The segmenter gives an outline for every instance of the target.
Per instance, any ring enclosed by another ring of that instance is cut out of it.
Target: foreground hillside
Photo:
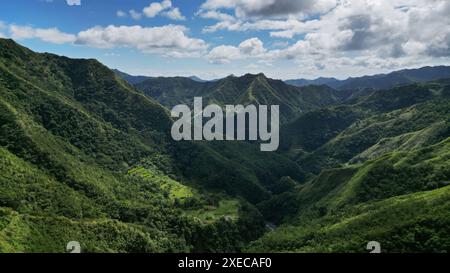
[[[294,177],[301,172],[298,166],[288,159],[261,155],[261,159],[240,169],[241,158],[220,154],[210,147],[202,144],[174,143],[170,137],[171,122],[167,109],[142,94],[95,60],[75,60],[48,54],[37,54],[9,40],[0,40],[0,179],[0,252],[63,252],[68,241],[80,241],[84,251],[138,252],[207,251],[239,251],[246,242],[259,236],[265,230],[262,217],[250,202],[255,203],[271,195],[269,188],[281,177],[279,173],[291,173]],[[241,144],[248,154],[257,157],[261,154],[255,147]],[[269,171],[269,166],[279,166],[276,171]]]
[[[450,137],[444,141],[430,147],[407,153],[391,153],[361,165],[326,171],[309,183],[278,200],[279,204],[271,204],[272,209],[280,205],[287,206],[286,202],[297,208],[289,219],[279,228],[251,244],[247,251],[256,252],[288,251],[303,252],[364,252],[368,241],[377,241],[381,243],[383,251],[390,252],[448,252],[450,248],[449,236],[450,212]],[[264,210],[270,210],[267,203]]]

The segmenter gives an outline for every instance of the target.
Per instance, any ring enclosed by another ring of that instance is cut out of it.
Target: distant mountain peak
[[[190,79],[195,81],[198,82],[207,82],[207,81],[200,78],[194,75],[194,76],[187,77],[190,78]]]
[[[113,72],[120,77],[131,84],[134,85],[141,83],[153,77],[143,76],[136,76],[128,74],[117,69],[112,69]]]

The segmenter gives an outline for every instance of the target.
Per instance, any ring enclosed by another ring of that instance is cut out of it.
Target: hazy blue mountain
[[[422,83],[450,77],[450,66],[436,66],[434,67],[426,67],[415,69],[408,69],[397,71],[387,74],[378,74],[378,75],[349,78],[345,80],[339,80],[332,78],[319,78],[315,80],[304,80],[306,79],[290,80],[286,81],[286,83],[297,86],[318,85],[325,84],[333,88],[340,90],[352,90],[373,89],[377,90],[384,89],[388,89],[396,86],[413,84],[414,83]]]
[[[134,76],[121,71],[116,69],[113,69],[114,72],[123,79],[133,85],[138,84],[142,82],[151,78],[153,77],[143,76]]]
[[[334,78],[329,78],[321,77],[314,80],[300,79],[290,80],[284,81],[288,84],[300,87],[302,87],[310,85],[327,85],[331,87],[332,87],[340,82],[338,80]]]
[[[190,76],[189,78],[192,80],[199,82],[209,82],[207,81],[202,79],[196,76]]]

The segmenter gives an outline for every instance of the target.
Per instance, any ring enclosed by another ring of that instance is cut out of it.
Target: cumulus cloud
[[[211,63],[220,64],[224,64],[229,63],[233,60],[242,59],[250,57],[259,57],[266,52],[266,50],[263,43],[260,39],[256,38],[252,38],[242,42],[238,47],[227,45],[222,45],[214,48],[208,53],[207,57]]]
[[[240,52],[245,55],[254,56],[260,55],[266,51],[264,47],[263,43],[260,39],[256,38],[252,38],[242,42],[239,46]]]
[[[70,43],[76,41],[76,35],[69,34],[62,32],[56,28],[50,28],[46,29],[38,28],[34,28],[27,26],[9,25],[10,38],[18,40],[33,39],[39,39],[43,41],[57,44]]]
[[[120,18],[125,18],[129,16],[133,19],[135,20],[139,20],[142,19],[143,15],[143,14],[133,9],[132,9],[127,12],[123,11],[124,10],[119,10],[116,12],[116,16]]]
[[[214,48],[209,52],[208,56],[207,56],[211,63],[219,64],[223,64],[230,63],[232,59],[233,60],[241,58],[241,54],[239,48],[238,48],[234,46],[222,45]]]
[[[122,18],[127,17],[127,13],[121,10],[118,10],[116,13],[117,17]]]
[[[323,1],[313,1],[322,8],[323,14],[309,18],[289,16],[285,19],[275,19],[264,16],[260,18],[242,18],[242,11],[241,17],[225,20],[213,15],[219,22],[214,25],[205,27],[203,32],[214,32],[219,30],[238,31],[256,30],[261,31],[269,31],[270,37],[277,38],[292,39],[298,35],[303,37],[288,48],[270,51],[270,57],[291,59],[300,58],[320,58],[352,54],[364,55],[368,58],[380,57],[385,58],[400,58],[406,56],[430,56],[439,57],[450,56],[450,1],[440,0],[419,1],[415,0],[382,0],[378,1],[364,0],[347,0],[334,3]],[[272,0],[264,1],[233,1],[207,0],[201,8],[219,12],[221,8],[235,9],[239,16],[239,9],[243,10],[246,16],[264,14],[265,8],[275,3],[279,3],[284,7],[285,2]],[[289,1],[291,5],[298,5],[303,10],[308,10],[308,1]],[[281,14],[282,7],[278,7],[272,14]],[[295,13],[301,9],[290,6]],[[207,14],[204,10],[201,14]]]
[[[149,18],[153,18],[155,17],[163,11],[172,7],[172,2],[169,0],[165,0],[161,2],[156,2],[152,3],[148,6],[143,9],[143,13]]]
[[[270,48],[257,51],[257,42],[245,41],[238,46],[227,45],[215,47],[207,56],[211,63],[224,64],[243,59],[273,62],[289,62],[290,72],[297,68],[299,74],[307,70],[312,75],[337,76],[369,74],[428,65],[449,64],[450,58],[450,1],[442,0],[421,1],[417,0],[348,0],[338,1],[335,7],[317,16],[308,17],[300,16],[287,16],[286,18],[270,16],[253,17],[247,12],[245,17],[233,16],[223,10],[236,8],[236,1],[207,1],[198,13],[200,17],[217,20],[216,24],[205,27],[203,32],[214,32],[219,30],[238,31],[267,31],[272,38],[278,38],[277,45],[272,42]],[[216,6],[205,6],[207,3],[216,3]],[[261,1],[260,6],[267,2]],[[251,52],[259,52],[252,55]]]
[[[197,56],[202,53],[207,49],[207,45],[203,40],[188,37],[186,33],[188,29],[183,26],[175,25],[170,25],[158,27],[126,26],[115,26],[111,25],[107,27],[96,27],[88,29],[79,33],[76,42],[78,44],[101,48],[128,47],[136,48],[142,52],[161,53],[170,56],[178,57],[189,56]]]
[[[184,20],[186,19],[185,16],[182,15],[179,9],[180,8],[174,8],[164,13],[164,17],[165,16],[173,20]]]
[[[156,27],[128,26],[116,26],[112,25],[105,27],[98,26],[87,29],[76,34],[65,33],[56,28],[34,28],[30,26],[10,25],[0,24],[0,32],[3,28],[10,33],[7,35],[2,34],[2,36],[11,38],[16,40],[39,39],[45,42],[57,44],[62,44],[66,43],[106,49],[126,47],[133,48],[145,53],[155,53],[178,58],[185,57],[199,57],[204,56],[208,49],[208,45],[204,40],[200,39],[192,38],[187,35],[188,30],[186,27],[178,25],[168,25]]]
[[[129,11],[129,13],[132,19],[133,18],[135,20],[140,20],[142,18],[142,14],[141,13],[136,11],[132,9],[132,10]]]
[[[67,5],[72,6],[80,6],[81,4],[81,0],[66,0]]]
[[[161,2],[154,2],[152,3],[148,6],[143,9],[143,13],[146,17],[151,18],[153,18],[159,15],[165,16],[166,17],[172,20],[177,20],[179,21],[187,19],[185,18],[187,17],[183,16],[179,8],[175,7],[173,7],[171,0],[165,0]]]

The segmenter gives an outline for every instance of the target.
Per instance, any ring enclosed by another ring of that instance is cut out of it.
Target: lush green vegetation
[[[0,206],[4,212],[1,218],[5,228],[0,239],[0,251],[42,251],[63,252],[68,241],[80,240],[86,251],[168,252],[175,251],[239,251],[247,241],[257,238],[263,232],[264,226],[261,215],[245,199],[241,199],[242,191],[238,190],[227,196],[205,189],[196,178],[209,171],[221,170],[232,163],[233,159],[210,157],[206,154],[199,154],[198,159],[202,162],[205,156],[214,167],[208,168],[209,164],[189,166],[192,177],[186,177],[175,163],[184,152],[203,147],[188,143],[183,148],[172,142],[169,135],[171,123],[167,110],[120,79],[110,70],[94,60],[73,60],[48,54],[36,54],[8,40],[0,40],[0,143],[1,149]],[[245,175],[252,177],[249,183],[260,184],[254,170],[247,168]],[[230,200],[237,198],[231,209],[224,209],[220,200]],[[211,214],[210,207],[218,207],[212,220],[202,214]],[[218,178],[226,181],[234,175],[222,176],[219,172]],[[66,231],[73,226],[73,232]],[[206,240],[199,241],[199,235]],[[118,241],[110,239],[114,235]]]
[[[264,204],[263,211],[270,213],[277,208],[283,208],[289,203],[297,209],[284,212],[289,218],[282,219],[276,218],[272,219],[284,224],[278,229],[264,236],[249,246],[248,251],[263,251],[338,252],[364,252],[368,241],[380,241],[385,252],[448,252],[450,248],[448,223],[450,219],[450,167],[450,137],[441,143],[409,153],[392,153],[358,166],[325,171],[314,180],[297,189],[295,193],[285,194]]]
[[[253,252],[366,252],[366,244],[370,241],[380,241],[383,252],[446,252],[450,251],[449,237],[450,231],[449,226],[450,212],[450,188],[448,187],[437,190],[415,194],[399,196],[381,201],[356,206],[320,217],[313,217],[309,220],[298,219],[298,223],[284,225],[250,245],[247,250]]]
[[[263,74],[228,78],[214,82],[201,83],[185,78],[151,78],[132,86],[112,71],[95,60],[75,60],[48,54],[37,54],[9,40],[0,39],[0,252],[64,252],[68,241],[79,241],[86,252],[237,252],[241,251],[362,252],[367,241],[378,240],[386,252],[442,252],[450,250],[449,213],[450,199],[450,81],[444,80],[378,91],[358,90],[337,91],[325,86],[298,88],[267,78]],[[282,112],[281,149],[276,153],[262,153],[253,142],[174,142],[169,135],[172,122],[166,108],[179,103],[191,103],[194,96],[203,96],[205,103],[230,104],[279,104]],[[273,224],[279,225],[273,232],[265,228]]]

